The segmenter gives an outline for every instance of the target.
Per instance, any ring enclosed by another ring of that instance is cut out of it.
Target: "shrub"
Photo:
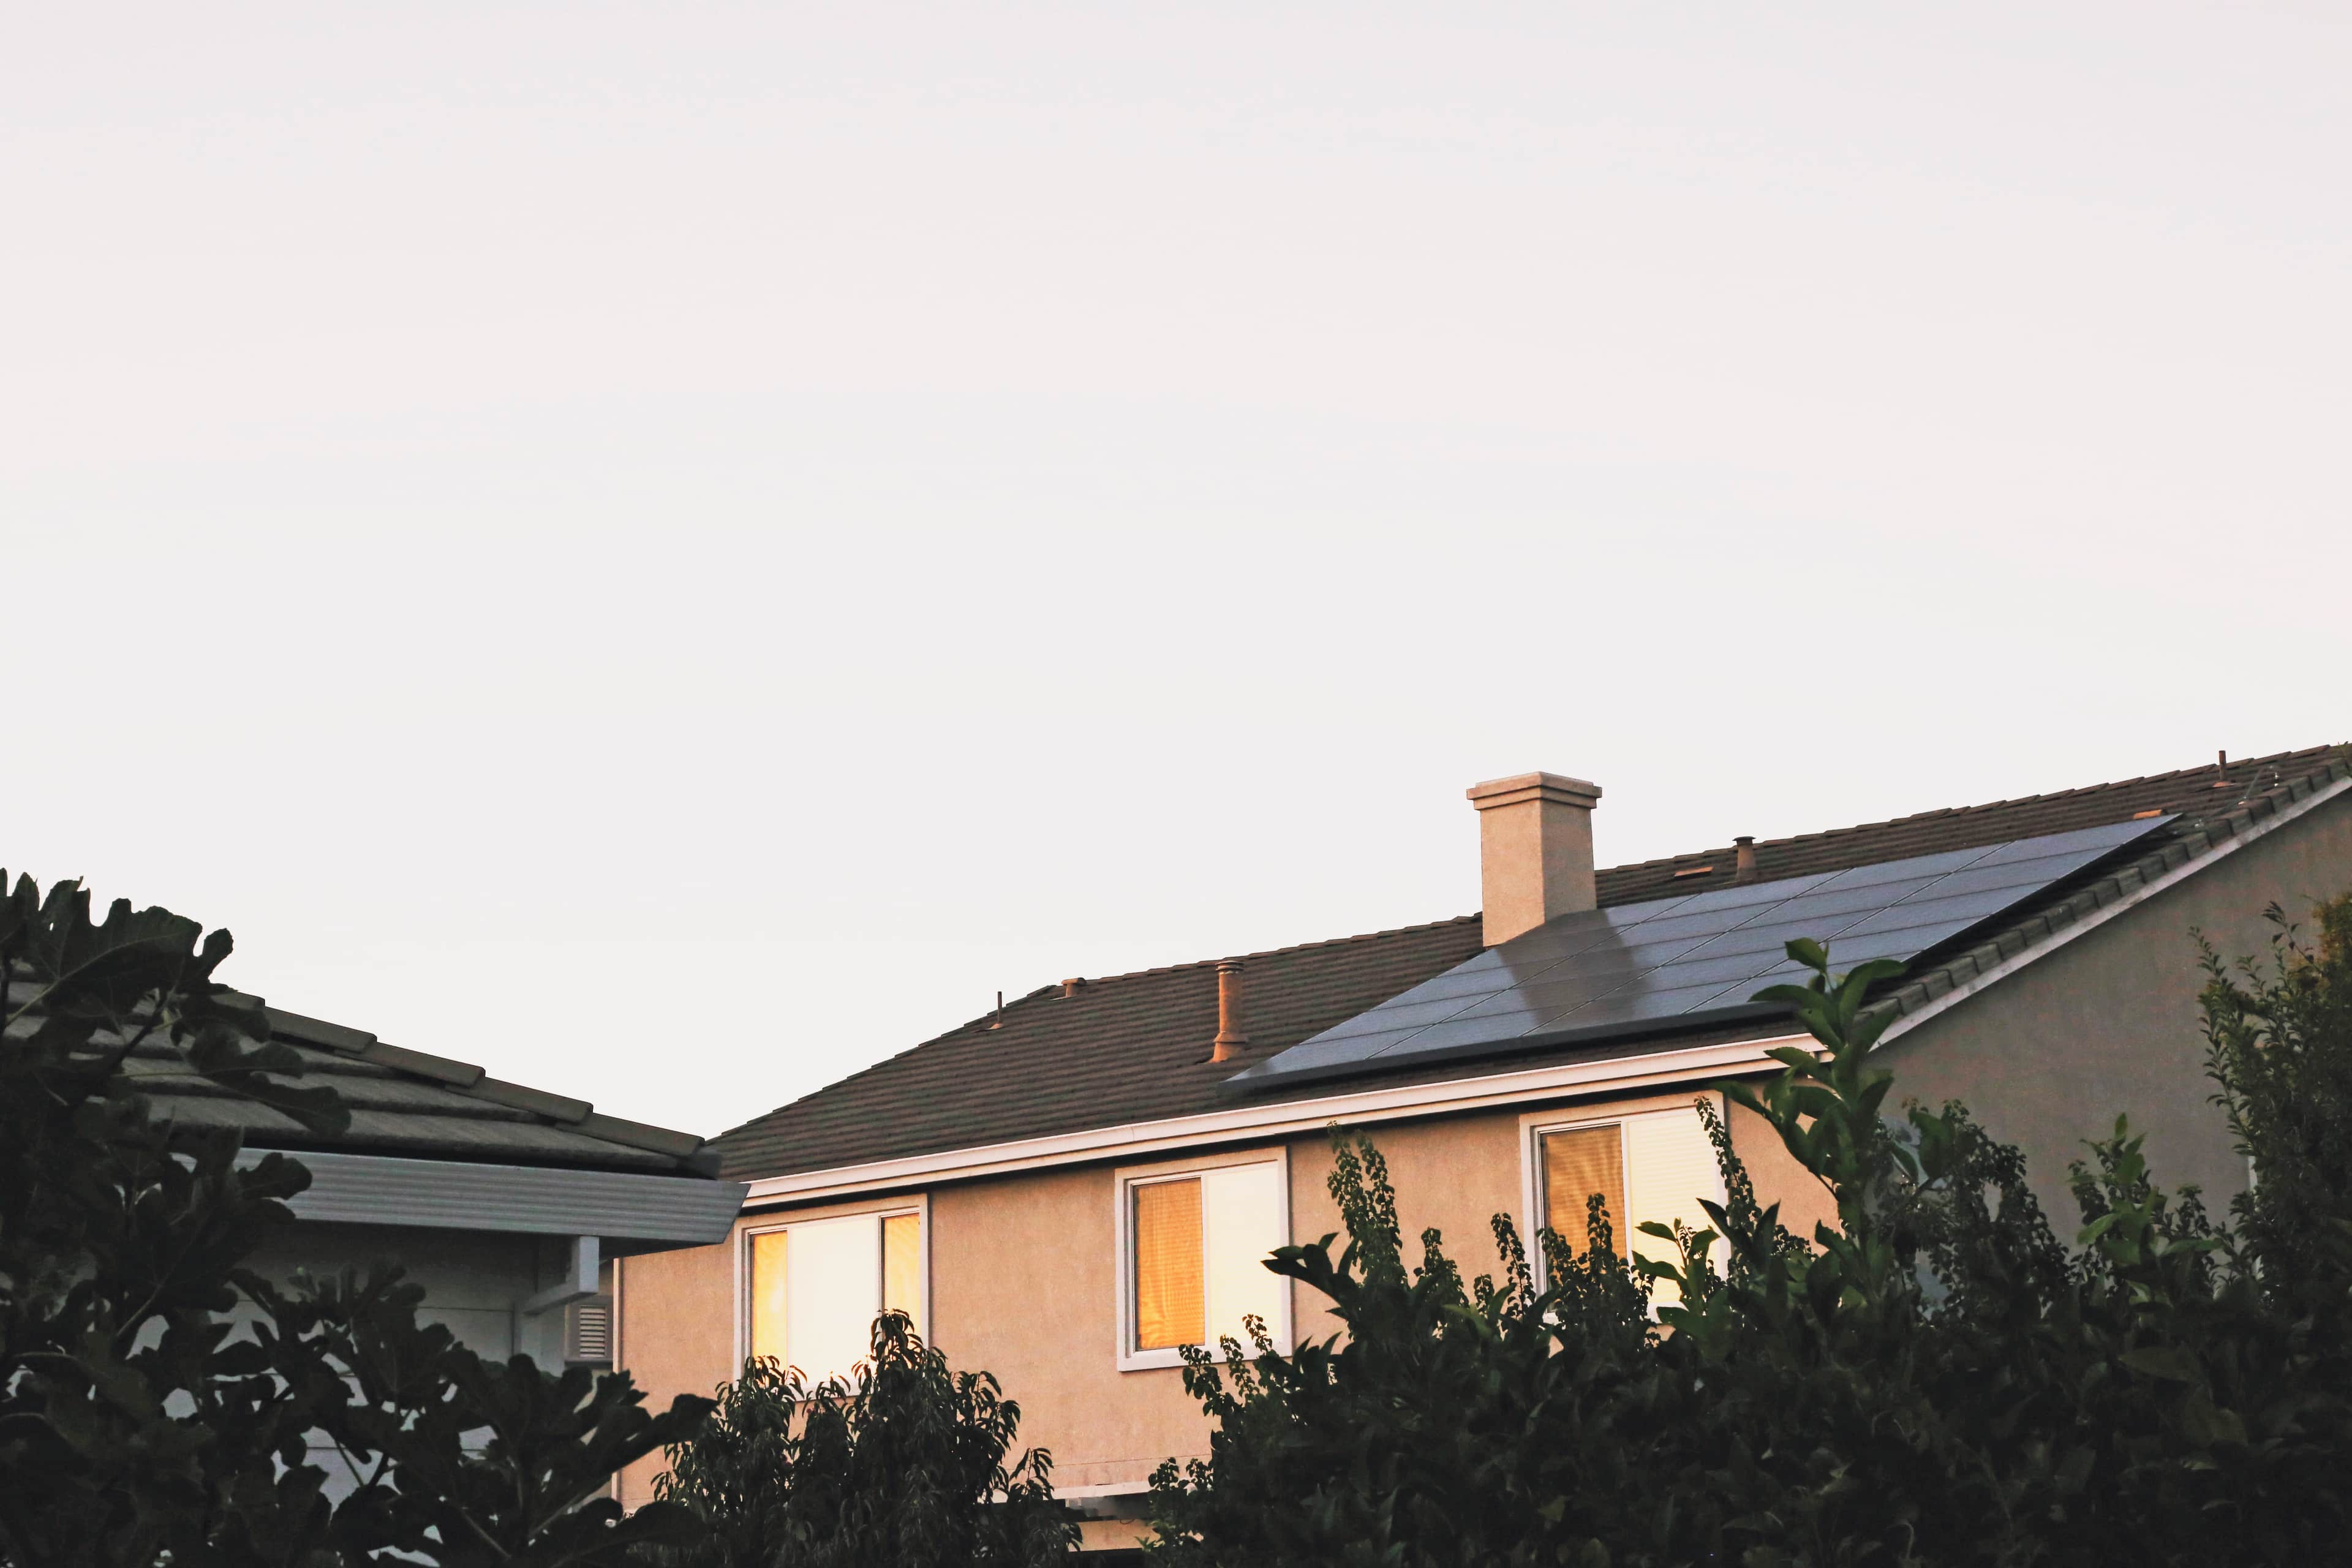
[[[656,1553],[656,1560],[685,1568],[958,1568],[1041,1563],[1066,1556],[1078,1535],[1073,1517],[1051,1494],[1051,1454],[1036,1448],[1006,1466],[1021,1415],[987,1373],[952,1373],[941,1353],[924,1343],[903,1313],[885,1312],[873,1326],[870,1358],[847,1377],[808,1384],[798,1370],[760,1359],[718,1392],[717,1409],[700,1432],[668,1449],[669,1472],[656,1482],[656,1495],[689,1510],[707,1528],[698,1544]]]
[[[299,1162],[277,1152],[241,1171],[236,1134],[158,1121],[124,1068],[134,1050],[162,1042],[188,1071],[331,1132],[348,1115],[331,1091],[288,1083],[300,1061],[237,996],[211,980],[231,942],[165,910],[117,904],[97,923],[79,885],[58,884],[45,900],[26,878],[0,904],[0,1552],[5,1565],[359,1564],[388,1547],[444,1565],[617,1563],[632,1543],[692,1527],[676,1510],[643,1512],[626,1522],[598,1491],[620,1466],[686,1430],[700,1401],[649,1416],[625,1376],[541,1373],[526,1357],[488,1364],[414,1317],[422,1293],[390,1270],[281,1291],[243,1268],[243,1260],[293,1219],[284,1201],[310,1184]],[[332,1439],[355,1480],[339,1501],[308,1453],[313,1434]]]
[[[1887,1016],[1864,1005],[1892,964],[1834,975],[1817,944],[1790,944],[1814,978],[1763,995],[1790,1005],[1822,1048],[1776,1051],[1786,1070],[1759,1090],[1728,1086],[1835,1198],[1838,1220],[1800,1238],[1759,1204],[1721,1121],[1703,1100],[1729,1201],[1706,1205],[1713,1229],[1678,1236],[1680,1262],[1620,1264],[1597,1199],[1581,1254],[1544,1232],[1549,1287],[1538,1291],[1508,1219],[1496,1217],[1498,1270],[1468,1282],[1432,1230],[1409,1268],[1383,1164],[1369,1140],[1341,1141],[1331,1181],[1349,1237],[1277,1250],[1268,1267],[1328,1297],[1346,1332],[1279,1356],[1267,1340],[1189,1359],[1187,1383],[1214,1420],[1210,1458],[1155,1477],[1156,1552],[1171,1564],[1582,1564],[2225,1563],[2334,1560],[2347,1522],[2347,1359],[2345,1352],[2343,1123],[2304,1102],[2304,1084],[2351,1082],[2344,923],[2325,924],[2320,954],[2285,946],[2270,982],[2217,980],[2207,996],[2221,1100],[2265,1178],[2231,1228],[2152,1183],[2138,1141],[2122,1122],[2073,1173],[2084,1220],[2073,1250],[2059,1243],[2025,1184],[2023,1162],[1953,1105],[1884,1114],[1893,1080],[1874,1057]],[[1679,1299],[1650,1316],[1646,1286],[1664,1280]]]

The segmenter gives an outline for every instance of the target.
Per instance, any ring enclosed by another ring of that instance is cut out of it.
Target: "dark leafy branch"
[[[2219,1102],[2262,1176],[2223,1225],[2190,1193],[2158,1188],[2138,1137],[2121,1121],[2071,1173],[2084,1219],[2071,1247],[2057,1238],[2026,1184],[2023,1161],[1955,1105],[1888,1111],[1895,1081],[1877,1053],[1885,1017],[1870,1002],[1891,965],[1836,974],[1820,946],[1790,944],[1813,978],[1764,994],[1789,1006],[1816,1044],[1776,1052],[1784,1070],[1766,1084],[1725,1087],[1834,1198],[1837,1218],[1799,1237],[1758,1199],[1722,1120],[1702,1100],[1727,1192],[1697,1234],[1647,1225],[1676,1260],[1621,1263],[1598,1198],[1581,1251],[1544,1231],[1541,1289],[1507,1217],[1494,1220],[1500,1269],[1467,1283],[1433,1231],[1408,1261],[1384,1165],[1369,1141],[1340,1139],[1330,1184],[1347,1234],[1277,1251],[1268,1267],[1328,1300],[1344,1331],[1282,1356],[1265,1340],[1192,1361],[1187,1381],[1214,1422],[1211,1458],[1156,1477],[1157,1552],[1172,1564],[1953,1564],[2257,1563],[2334,1560],[2352,1507],[2352,1359],[2346,1343],[2352,1262],[2352,901],[2324,909],[2316,951],[2284,930],[2268,966],[2210,967],[2206,1008]]]
[[[390,1270],[282,1288],[254,1274],[247,1260],[293,1222],[286,1203],[310,1184],[299,1162],[274,1152],[242,1169],[235,1134],[157,1120],[129,1068],[193,1076],[283,1110],[316,1132],[338,1131],[349,1114],[331,1091],[293,1081],[299,1064],[250,1003],[214,979],[231,941],[166,910],[116,904],[96,922],[82,888],[18,879],[0,905],[0,974],[6,985],[0,1035],[0,1563],[19,1567],[373,1563],[387,1548],[429,1563],[543,1567],[621,1562],[639,1544],[684,1538],[696,1528],[683,1510],[649,1508],[626,1520],[600,1490],[617,1468],[688,1433],[708,1405],[688,1398],[655,1415],[625,1377],[545,1373],[525,1358],[488,1363],[415,1316],[422,1292]]]

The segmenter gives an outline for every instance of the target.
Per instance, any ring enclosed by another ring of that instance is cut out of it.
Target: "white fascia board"
[[[2352,777],[2325,786],[2303,800],[2277,809],[2268,818],[2228,837],[2122,897],[2054,931],[1918,1009],[1904,1014],[1881,1037],[1881,1045],[1888,1043],[2075,940],[2148,901],[2242,848],[2294,823],[2312,811],[2352,791]]]
[[[1057,1135],[754,1180],[748,1184],[748,1204],[803,1203],[875,1190],[981,1177],[1116,1157],[1124,1160],[1159,1152],[1318,1131],[1336,1122],[1351,1125],[1513,1105],[1545,1097],[1628,1091],[1773,1065],[1767,1053],[1775,1047],[1811,1044],[1808,1036],[1782,1036],[1423,1084],[1259,1105],[1157,1121],[1126,1123]]]
[[[312,1175],[311,1186],[287,1202],[299,1220],[547,1236],[603,1237],[607,1256],[714,1243],[728,1236],[745,1196],[744,1184],[703,1178],[403,1158],[382,1155],[288,1151]],[[272,1151],[248,1148],[238,1152],[237,1164],[249,1169]]]

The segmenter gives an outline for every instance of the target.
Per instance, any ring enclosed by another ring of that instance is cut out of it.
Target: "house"
[[[719,1175],[717,1153],[702,1139],[599,1113],[587,1102],[490,1078],[481,1067],[392,1045],[369,1033],[264,1006],[272,1037],[301,1057],[300,1085],[332,1087],[351,1109],[349,1128],[333,1137],[310,1132],[284,1113],[192,1074],[175,1049],[161,1042],[139,1049],[125,1064],[160,1116],[184,1124],[239,1129],[247,1165],[274,1150],[294,1153],[311,1173],[312,1185],[289,1204],[299,1222],[247,1266],[282,1283],[300,1270],[322,1276],[390,1260],[425,1291],[420,1319],[442,1323],[476,1352],[495,1360],[526,1352],[545,1368],[611,1363],[613,1266],[621,1258],[722,1242],[735,1221],[746,1187]]]
[[[1903,1096],[1966,1100],[1995,1134],[2022,1146],[2048,1211],[2065,1223],[2064,1166],[2128,1110],[2161,1177],[2225,1201],[2248,1176],[2207,1096],[2193,931],[2230,953],[2262,948],[2267,904],[2298,910],[2352,885],[2352,747],[2332,746],[1595,869],[1596,785],[1542,773],[1476,786],[1484,889],[1476,916],[1118,976],[1061,981],[716,1139],[722,1172],[749,1184],[745,1210],[721,1245],[630,1258],[616,1272],[621,1361],[656,1395],[710,1389],[752,1354],[776,1354],[815,1374],[845,1368],[877,1308],[903,1307],[958,1365],[994,1372],[1024,1412],[1023,1440],[1052,1448],[1058,1488],[1086,1511],[1089,1550],[1133,1544],[1148,1475],[1163,1458],[1205,1452],[1206,1421],[1180,1386],[1179,1347],[1235,1333],[1253,1313],[1285,1344],[1331,1331],[1317,1303],[1257,1266],[1269,1248],[1339,1228],[1326,1185],[1333,1126],[1370,1131],[1391,1167],[1407,1235],[1434,1225],[1472,1268],[1488,1257],[1490,1215],[1580,1236],[1587,1194],[1605,1193],[1622,1238],[1642,1220],[1693,1219],[1721,1182],[1693,1100],[1724,1080],[1768,1075],[1769,1047],[1801,1041],[1782,1012],[1748,998],[1785,973],[1788,938],[1826,939],[1840,967],[1881,955],[1906,961],[1886,1038]],[[1728,1126],[1763,1198],[1803,1231],[1831,1207],[1757,1119],[1733,1110]],[[624,1477],[625,1501],[649,1496],[656,1462]]]

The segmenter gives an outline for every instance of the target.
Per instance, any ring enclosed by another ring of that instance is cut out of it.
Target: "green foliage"
[[[2054,1237],[2025,1182],[2023,1162],[1954,1105],[1885,1114],[1893,1078],[1876,1058],[1885,1016],[1867,1002],[1886,964],[1834,976],[1819,945],[1790,944],[1814,978],[1764,994],[1790,1006],[1820,1049],[1782,1049],[1777,1079],[1725,1092],[1764,1121],[1835,1202],[1837,1221],[1800,1237],[1761,1207],[1722,1121],[1701,1101],[1727,1187],[1697,1235],[1643,1228],[1678,1246],[1679,1263],[1620,1264],[1597,1198],[1580,1254],[1543,1232],[1540,1283],[1507,1217],[1494,1220],[1500,1269],[1466,1283],[1433,1231],[1408,1267],[1384,1167],[1370,1142],[1340,1140],[1331,1184],[1349,1239],[1280,1249],[1268,1267],[1327,1297],[1346,1331],[1283,1357],[1266,1341],[1191,1360],[1187,1384],[1214,1419],[1211,1459],[1155,1477],[1156,1552],[1174,1568],[1205,1564],[2216,1564],[2336,1560],[2352,1483],[2344,1278],[2303,1255],[2331,1258],[2346,1209],[2341,1123],[2299,1109],[2303,1083],[2344,1069],[2342,925],[2332,946],[2281,970],[2295,1010],[2270,991],[2210,994],[2223,1096],[2265,1178],[2235,1232],[2152,1184],[2138,1140],[2123,1122],[2073,1173],[2085,1222],[2072,1251]],[[2308,1177],[2272,1182],[2272,1148],[2293,1135]],[[2322,1048],[2264,1056],[2282,1030]],[[1653,1318],[1645,1286],[1673,1286]]]
[[[657,1495],[690,1510],[708,1529],[700,1543],[657,1553],[656,1560],[685,1568],[955,1568],[1042,1563],[1066,1557],[1078,1536],[1075,1520],[1051,1495],[1051,1454],[1033,1449],[1007,1468],[1021,1414],[987,1373],[952,1373],[943,1355],[922,1342],[903,1313],[885,1312],[874,1323],[870,1356],[850,1377],[808,1384],[800,1372],[767,1359],[750,1363],[739,1381],[719,1388],[717,1410],[701,1432],[669,1450],[670,1471],[656,1483]]]
[[[414,1316],[422,1293],[392,1272],[278,1290],[243,1262],[293,1219],[283,1201],[308,1187],[308,1173],[281,1153],[240,1171],[235,1134],[157,1121],[128,1068],[180,1070],[279,1108],[320,1132],[341,1129],[347,1114],[331,1092],[285,1082],[300,1063],[213,973],[230,951],[229,937],[163,910],[117,904],[97,923],[79,886],[58,884],[45,900],[26,878],[0,904],[0,976],[6,984],[0,1046],[0,1565],[331,1564],[369,1563],[384,1547],[445,1565],[618,1563],[633,1544],[692,1528],[679,1510],[648,1510],[622,1522],[616,1503],[593,1496],[621,1464],[667,1443],[701,1413],[698,1400],[651,1416],[625,1377],[542,1373],[526,1358],[488,1364]],[[332,1441],[355,1482],[338,1502],[309,1452],[313,1440]]]
[[[2242,1146],[2259,1167],[2259,1182],[2236,1205],[2240,1230],[2264,1259],[2267,1288],[2323,1315],[2352,1282],[2352,894],[2319,907],[2317,947],[2305,946],[2275,906],[2268,912],[2276,929],[2266,965],[2249,960],[2226,969],[2209,945],[2204,948],[2208,982],[2203,999],[2217,1097]]]

